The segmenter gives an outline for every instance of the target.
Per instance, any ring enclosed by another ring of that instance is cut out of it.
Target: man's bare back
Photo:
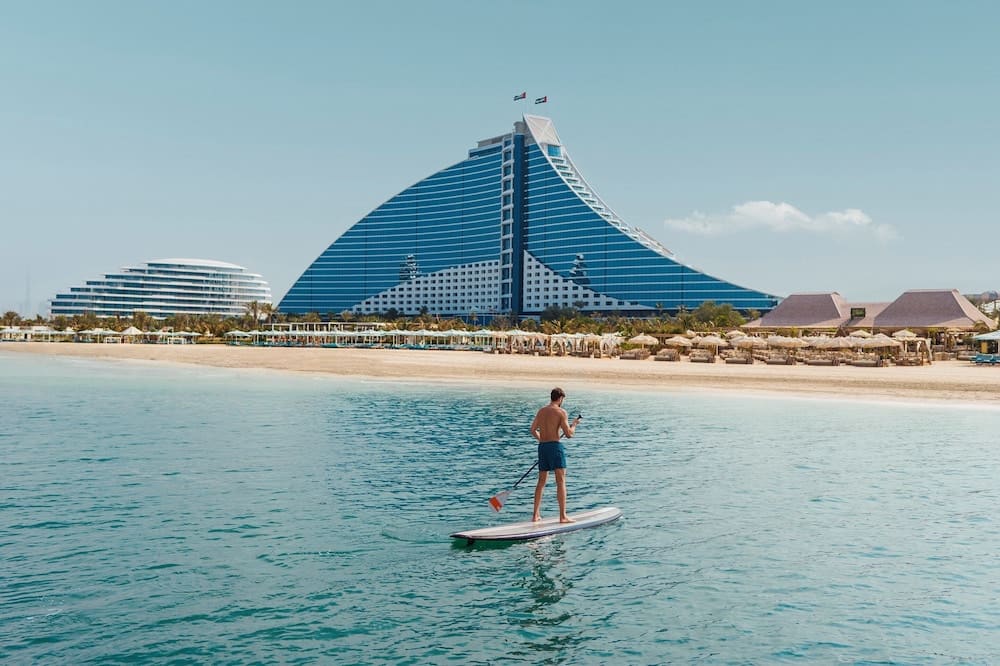
[[[532,435],[540,442],[546,442],[559,441],[562,432],[568,437],[572,437],[572,430],[569,424],[566,411],[554,403],[550,403],[538,410],[531,427]]]

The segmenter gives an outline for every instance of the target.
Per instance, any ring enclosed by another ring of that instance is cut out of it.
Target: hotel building
[[[640,316],[695,307],[708,300],[731,304],[739,310],[768,311],[777,305],[777,298],[706,274],[679,261],[673,253],[643,231],[622,221],[583,178],[548,118],[526,114],[509,133],[478,142],[465,159],[414,184],[382,204],[343,233],[298,278],[278,306],[283,313],[379,313],[393,310],[410,315],[422,312],[448,316],[537,316],[550,306],[575,307],[588,314],[616,313]]]
[[[79,316],[88,311],[99,317],[131,317],[137,310],[159,319],[179,314],[234,316],[244,315],[249,302],[271,302],[271,291],[267,282],[258,274],[248,272],[245,267],[217,261],[196,259],[163,259],[132,267],[125,267],[120,272],[107,274],[100,279],[87,281],[84,286],[71,287],[69,292],[58,294],[51,302],[51,315]]]

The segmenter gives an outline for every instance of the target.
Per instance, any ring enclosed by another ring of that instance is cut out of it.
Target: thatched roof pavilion
[[[996,323],[973,305],[969,300],[954,290],[915,290],[907,291],[891,303],[874,318],[874,326],[880,330],[919,329],[945,329],[974,330],[979,322],[990,330],[996,329]]]
[[[838,292],[792,294],[771,311],[760,318],[744,325],[745,329],[767,331],[782,329],[831,330],[871,330],[891,332],[903,329],[917,329],[925,332],[931,329],[937,329],[967,332],[984,328],[991,330],[996,329],[996,322],[980,311],[956,290],[912,290],[905,292],[891,303],[848,303]]]

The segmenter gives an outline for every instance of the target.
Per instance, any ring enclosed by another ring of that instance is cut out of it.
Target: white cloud
[[[802,231],[820,234],[844,234],[859,233],[871,235],[882,241],[888,241],[899,237],[896,231],[891,225],[875,224],[869,215],[858,209],[848,209],[823,213],[812,216],[785,202],[777,203],[766,201],[750,201],[734,206],[727,214],[709,215],[696,211],[686,218],[665,220],[665,225],[675,230],[704,235],[720,235],[760,229],[775,232],[791,232]]]

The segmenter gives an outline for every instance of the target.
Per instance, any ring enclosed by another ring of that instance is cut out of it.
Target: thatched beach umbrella
[[[679,335],[676,335],[664,341],[664,345],[674,347],[690,348],[692,344],[691,340]]]
[[[768,342],[762,338],[747,336],[745,336],[738,339],[733,342],[734,346],[741,349],[760,349],[768,347]]]
[[[805,345],[805,343],[800,341],[796,338],[776,334],[768,336],[765,341],[769,347],[777,349],[782,348],[793,348],[798,344]]]
[[[917,338],[917,334],[907,329],[903,329],[893,333],[892,337],[898,340],[905,339],[913,339]]]
[[[880,333],[873,337],[862,341],[861,346],[862,349],[895,348],[902,347],[902,343],[887,336]]]
[[[702,337],[697,343],[698,346],[704,348],[712,348],[713,354],[717,352],[720,347],[728,347],[729,343],[718,336],[713,334]]]
[[[647,334],[639,334],[629,339],[628,342],[631,344],[638,344],[644,347],[647,345],[653,345],[658,344],[659,341],[654,337]]]
[[[866,339],[872,337],[871,333],[867,331],[858,329],[850,333],[849,337]]]
[[[837,350],[854,349],[857,343],[854,339],[847,337],[834,337],[823,341],[820,348],[824,349]]]

